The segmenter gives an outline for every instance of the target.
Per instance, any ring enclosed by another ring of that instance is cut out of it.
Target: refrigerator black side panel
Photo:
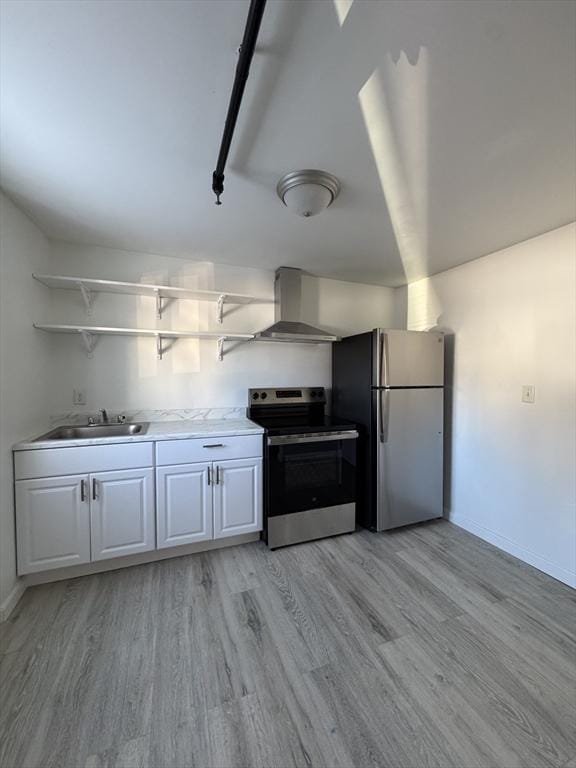
[[[360,435],[357,445],[358,459],[358,487],[357,520],[359,525],[372,529],[376,523],[373,516],[376,508],[376,489],[375,474],[376,468],[373,464],[373,452],[369,449],[373,438],[372,392],[371,388],[373,373],[372,368],[373,332],[348,337],[332,345],[332,410],[335,417],[357,424]]]

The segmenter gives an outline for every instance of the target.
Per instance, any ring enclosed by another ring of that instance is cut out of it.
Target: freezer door
[[[430,332],[377,329],[373,335],[374,348],[373,353],[376,364],[373,369],[373,385],[385,387],[419,387],[444,386],[444,338],[442,333]]]
[[[376,478],[377,530],[384,530],[439,517],[443,515],[443,388],[424,389],[382,389],[373,391],[377,427],[375,431],[377,465]]]

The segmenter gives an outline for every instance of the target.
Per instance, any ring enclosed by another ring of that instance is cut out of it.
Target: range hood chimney
[[[295,268],[281,267],[276,271],[275,284],[275,324],[256,334],[256,340],[295,343],[325,343],[339,341],[340,337],[309,325],[301,321],[302,311],[302,271]]]

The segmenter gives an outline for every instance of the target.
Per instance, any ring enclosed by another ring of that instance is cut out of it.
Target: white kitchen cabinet
[[[164,548],[200,541],[227,537],[262,530],[262,459],[256,458],[235,460],[197,463],[157,468],[157,547]]]
[[[229,435],[210,437],[47,448],[35,450],[14,450],[18,571],[21,575],[170,548],[260,531],[262,527],[262,435]]]
[[[212,486],[214,495],[214,539],[221,538],[262,530],[262,460],[258,458],[249,458],[219,462],[215,468],[216,476],[216,483]]]
[[[90,562],[90,512],[88,494],[88,475],[73,475],[69,476],[16,481],[16,492],[18,560],[18,573],[23,574]]]
[[[152,469],[127,469],[108,472],[16,481],[16,506],[18,573],[24,574],[90,562],[155,549],[154,480]]]
[[[90,474],[90,512],[92,561],[96,561],[153,550],[156,546],[154,504],[154,478],[152,469],[130,469]]]
[[[159,467],[156,471],[157,502],[156,507],[157,533],[157,548],[163,548],[213,539],[213,498],[211,480],[212,466],[210,462],[198,463]]]

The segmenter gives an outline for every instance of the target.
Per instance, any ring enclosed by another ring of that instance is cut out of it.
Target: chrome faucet
[[[100,409],[99,412],[101,415],[101,423],[105,424],[109,423],[109,420],[108,415],[106,409]]]

